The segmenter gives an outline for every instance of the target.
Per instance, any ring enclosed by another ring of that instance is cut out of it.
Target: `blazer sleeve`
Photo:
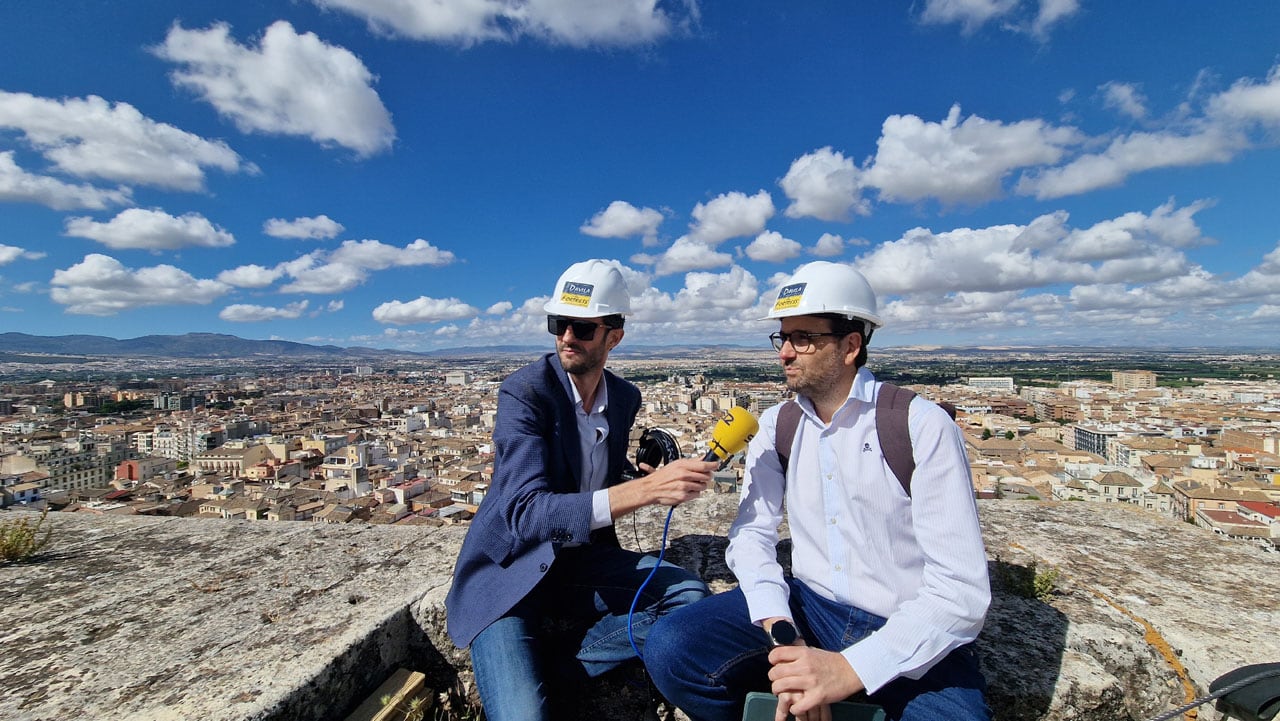
[[[590,533],[591,494],[579,490],[579,480],[573,476],[565,461],[565,424],[576,424],[575,419],[564,417],[564,410],[570,408],[569,403],[558,404],[554,395],[559,387],[514,382],[503,384],[499,394],[497,422],[493,435],[496,458],[492,491],[482,506],[493,504],[490,512],[498,514],[517,554],[520,548],[545,542],[588,542]]]

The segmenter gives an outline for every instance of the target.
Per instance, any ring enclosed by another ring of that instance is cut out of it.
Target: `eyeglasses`
[[[597,327],[612,328],[608,324],[553,315],[548,315],[547,320],[547,326],[548,332],[557,337],[562,336],[566,329],[572,328],[573,334],[577,340],[588,341],[593,340]]]
[[[811,349],[814,338],[823,336],[842,337],[849,333],[793,331],[794,332],[775,332],[769,336],[775,350],[780,351],[785,343],[790,342],[794,350],[798,353],[805,353]]]

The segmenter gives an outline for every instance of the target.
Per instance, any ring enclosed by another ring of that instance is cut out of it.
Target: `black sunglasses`
[[[593,340],[597,327],[612,328],[609,324],[554,315],[548,315],[547,320],[547,328],[549,333],[558,337],[563,335],[566,329],[572,328],[573,334],[577,340],[588,341]]]

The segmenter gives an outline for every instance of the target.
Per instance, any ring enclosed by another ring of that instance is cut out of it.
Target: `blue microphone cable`
[[[665,520],[661,544],[656,564],[637,590],[629,610],[627,622],[627,633],[630,644],[637,657],[643,660],[643,656],[637,645],[633,632],[633,618],[636,607],[644,590],[659,569],[665,554],[669,529],[675,506],[671,506]]]

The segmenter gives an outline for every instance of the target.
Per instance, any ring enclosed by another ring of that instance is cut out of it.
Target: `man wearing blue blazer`
[[[634,657],[631,639],[641,648],[649,628],[659,616],[707,596],[709,590],[696,576],[663,561],[639,599],[630,625],[627,618],[637,592],[657,563],[656,558],[620,548],[612,520],[648,505],[672,506],[694,498],[707,488],[717,463],[681,458],[631,480],[623,480],[623,472],[633,470],[626,457],[630,432],[641,403],[639,389],[604,369],[608,354],[623,338],[624,316],[630,312],[630,296],[618,264],[596,259],[573,264],[560,278],[545,308],[557,350],[511,374],[501,385],[494,433],[495,457],[493,481],[461,547],[447,601],[449,635],[460,648],[469,645],[479,693],[489,721],[551,719],[554,714],[547,704],[546,683],[548,676],[599,675]],[[576,658],[556,658],[548,649],[556,642],[545,637],[543,619],[550,615],[583,619],[590,626],[577,646]]]

